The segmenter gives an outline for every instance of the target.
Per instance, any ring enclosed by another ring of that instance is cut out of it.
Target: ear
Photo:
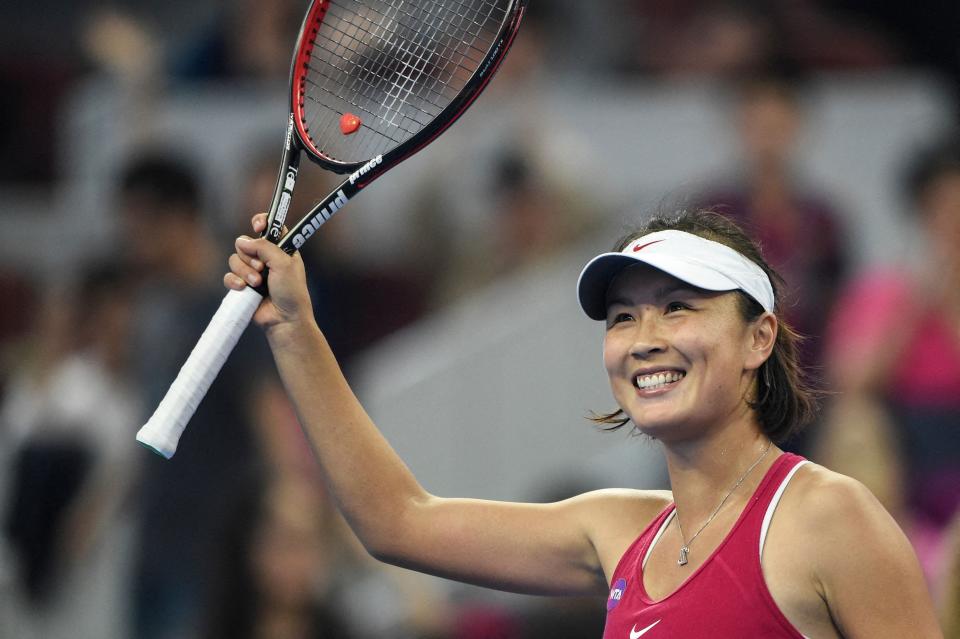
[[[748,328],[747,350],[745,364],[745,370],[757,370],[771,355],[775,345],[778,332],[778,320],[773,313],[765,312],[762,316],[750,324]]]

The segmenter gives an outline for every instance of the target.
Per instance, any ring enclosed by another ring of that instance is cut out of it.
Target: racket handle
[[[247,326],[263,297],[249,286],[239,291],[233,290],[229,291],[152,416],[136,435],[137,441],[153,451],[168,459],[174,455],[180,438],[189,421]]]

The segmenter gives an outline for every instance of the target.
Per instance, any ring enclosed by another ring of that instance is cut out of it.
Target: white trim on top
[[[800,467],[810,462],[807,460],[803,460],[794,466],[784,478],[773,497],[766,511],[762,524],[759,545],[759,556],[761,563],[765,540],[773,515],[789,482]]]

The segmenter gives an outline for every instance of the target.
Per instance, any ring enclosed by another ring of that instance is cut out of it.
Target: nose
[[[629,351],[631,357],[637,359],[647,359],[656,354],[663,353],[666,349],[666,344],[659,324],[652,313],[642,313],[636,321],[633,336]]]

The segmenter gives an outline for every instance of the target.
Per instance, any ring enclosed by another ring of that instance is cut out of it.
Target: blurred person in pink
[[[838,392],[832,414],[847,417],[824,432],[823,453],[838,461],[857,464],[885,487],[893,512],[900,515],[932,580],[940,579],[943,530],[960,506],[960,138],[950,137],[916,155],[907,173],[906,186],[924,242],[923,248],[911,250],[906,264],[889,264],[858,276],[840,298],[830,324],[828,360],[830,375]],[[902,489],[896,485],[900,472],[908,481]],[[851,428],[859,432],[858,437],[842,431]]]

